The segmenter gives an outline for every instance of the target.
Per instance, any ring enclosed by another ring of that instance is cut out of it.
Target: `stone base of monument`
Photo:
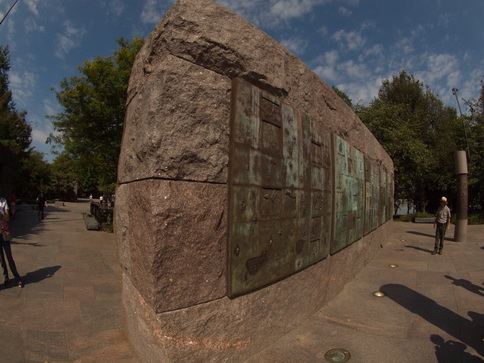
[[[393,205],[393,162],[371,133],[339,96],[303,63],[267,35],[235,14],[210,0],[179,0],[158,24],[137,56],[130,80],[116,195],[115,226],[123,275],[123,295],[128,337],[142,362],[241,362],[259,352],[315,313],[342,290],[345,284],[357,274],[386,242],[391,230]]]
[[[126,316],[128,338],[142,362],[241,362],[258,353],[290,331],[303,321],[309,318],[342,290],[345,284],[353,278],[376,252],[380,247],[374,241],[385,241],[389,235],[392,221],[388,223],[370,236],[359,241],[339,253],[280,282],[265,288],[234,299],[224,297],[198,305],[157,314],[150,305],[140,294],[137,288],[127,274],[123,274],[123,300]],[[202,287],[192,286],[193,291]]]

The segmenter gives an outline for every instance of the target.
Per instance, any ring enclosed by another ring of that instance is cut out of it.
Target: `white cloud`
[[[69,53],[73,48],[77,47],[82,39],[86,32],[86,29],[82,27],[76,27],[68,20],[63,23],[64,29],[64,34],[57,34],[56,39],[57,47],[54,54],[57,58],[63,59],[67,53]]]
[[[376,26],[376,25],[373,21],[365,20],[361,25],[360,29],[363,31],[371,28],[375,28]]]
[[[367,77],[370,73],[370,72],[365,64],[361,63],[357,63],[352,60],[348,60],[348,61],[342,63],[337,66],[337,69],[342,72],[345,76],[351,79],[362,79]]]
[[[174,0],[167,0],[163,1],[155,0],[146,0],[144,5],[140,16],[141,20],[144,24],[154,24],[158,22],[162,17],[166,11],[174,2]]]
[[[348,17],[352,15],[352,11],[342,6],[338,8],[338,12],[343,16]]]
[[[318,29],[318,33],[320,33],[324,38],[329,32],[330,31],[326,28],[328,27],[322,26]]]
[[[347,80],[349,81],[337,84],[336,87],[346,93],[351,100],[353,104],[367,104],[375,98],[378,94],[382,81],[387,78],[377,77],[368,77],[366,80],[356,81]]]
[[[30,17],[26,19],[24,23],[25,29],[27,33],[36,32],[34,33],[40,32],[45,33],[45,27],[41,25],[40,25],[32,18]]]
[[[448,27],[449,23],[450,23],[450,19],[452,18],[451,14],[447,13],[444,13],[439,15],[438,23],[439,25],[444,27]]]
[[[34,142],[41,143],[45,143],[47,139],[52,132],[51,130],[42,130],[36,127],[33,127],[32,130],[32,139]]]
[[[282,45],[292,52],[298,55],[302,55],[306,49],[308,45],[308,41],[304,39],[297,37],[290,37],[292,38],[285,39],[280,42]]]
[[[237,13],[251,22],[258,26],[268,28],[276,27],[283,23],[295,18],[300,18],[307,14],[311,13],[318,6],[333,2],[336,0],[243,0],[218,0],[217,2]],[[343,2],[353,6],[357,4],[359,0],[347,0]],[[351,12],[348,8],[344,8],[347,15]]]
[[[408,54],[412,53],[415,49],[413,45],[413,41],[412,39],[407,37],[402,37],[394,46],[394,48],[401,51],[404,54]]]
[[[356,50],[361,48],[366,44],[366,39],[359,32],[353,31],[348,31],[341,29],[333,34],[330,38],[337,42],[338,42],[342,49],[352,50]]]
[[[437,82],[445,81],[445,85],[452,87],[459,81],[460,74],[458,61],[455,55],[449,54],[425,54],[421,57],[424,64],[424,68],[415,74],[427,84],[433,84]]]
[[[29,104],[30,99],[32,98],[33,92],[37,85],[37,76],[35,73],[27,71],[19,72],[11,70],[9,74],[10,85],[14,98],[16,102],[20,108],[26,108]]]
[[[277,0],[271,2],[270,12],[275,18],[284,19],[298,18],[307,13],[316,5],[323,1],[307,0]]]
[[[367,47],[364,49],[362,55],[365,57],[379,57],[383,56],[384,48],[381,44],[374,44],[373,46]]]
[[[323,80],[335,83],[339,81],[341,77],[337,68],[337,64],[339,56],[338,52],[335,50],[327,52],[322,56],[317,58],[316,62],[321,64],[316,66],[313,71],[320,76]]]
[[[107,1],[103,1],[100,3],[101,7],[106,8],[107,14],[115,17],[119,17],[123,12],[125,8],[125,6],[122,0],[111,0]]]
[[[28,8],[34,15],[38,16],[39,14],[39,12],[37,6],[40,1],[41,0],[25,0],[26,4],[27,4]]]
[[[58,103],[50,99],[44,99],[43,102],[44,109],[45,111],[45,115],[55,115],[61,111],[61,109]]]

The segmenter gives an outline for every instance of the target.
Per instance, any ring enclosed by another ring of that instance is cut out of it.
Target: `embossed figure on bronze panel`
[[[371,177],[371,185],[380,186],[381,179],[376,177],[378,167],[373,163],[369,170],[363,154],[325,129],[322,124],[309,118],[271,95],[240,79],[234,79],[232,85],[231,130],[230,135],[228,268],[229,296],[236,296],[280,280],[317,262],[347,246],[375,228],[381,215],[381,198],[375,187],[369,198],[365,192],[369,187],[364,181]]]

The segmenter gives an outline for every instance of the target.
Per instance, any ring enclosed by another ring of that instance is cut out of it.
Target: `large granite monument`
[[[298,59],[270,37],[232,12],[210,0],[178,0],[156,27],[136,58],[128,90],[127,111],[119,168],[115,220],[123,277],[123,298],[129,339],[143,362],[214,361],[243,361],[283,335],[314,313],[339,292],[372,257],[385,241],[390,231],[393,201],[393,164],[388,155],[350,108],[316,75]]]

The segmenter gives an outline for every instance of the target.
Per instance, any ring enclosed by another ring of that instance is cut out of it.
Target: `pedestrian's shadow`
[[[27,284],[29,284],[36,283],[51,277],[62,267],[60,266],[54,266],[50,267],[45,267],[32,272],[28,272],[23,278],[23,282]]]
[[[473,284],[469,281],[464,279],[457,279],[453,277],[448,275],[444,275],[444,277],[450,280],[452,280],[452,284],[462,287],[466,289],[471,292],[484,297],[484,288],[477,285]]]
[[[450,340],[446,341],[439,335],[433,333],[429,339],[435,344],[436,344],[435,349],[436,358],[439,363],[452,363],[457,362],[476,363],[483,362],[483,360],[465,351],[467,347],[465,344],[455,341]]]
[[[26,245],[36,247],[46,247],[44,246],[46,245],[35,242],[36,243],[30,242],[18,242],[12,239],[11,244],[22,245]]]
[[[477,351],[479,355],[484,355],[484,347],[480,338],[474,332],[483,326],[484,315],[475,312],[469,311],[470,321],[449,309],[438,304],[433,300],[405,286],[398,284],[387,284],[380,287],[380,291],[384,292],[389,298],[411,312],[421,317],[428,322],[439,328]]]
[[[435,239],[435,234],[431,234],[425,233],[414,231],[406,231],[406,233],[422,236],[429,237]],[[445,237],[444,240],[447,241],[454,241],[454,239],[449,237]]]
[[[409,248],[411,248],[421,251],[429,253],[430,253],[434,250],[431,250],[415,246],[412,246],[408,245],[404,247]]]

